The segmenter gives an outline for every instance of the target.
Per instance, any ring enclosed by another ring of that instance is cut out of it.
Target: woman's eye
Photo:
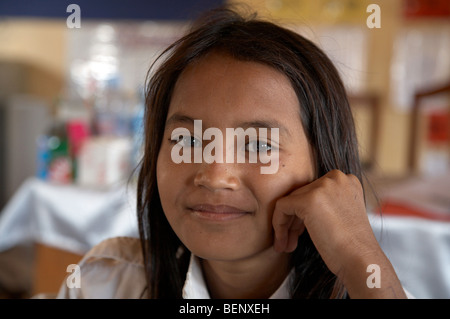
[[[260,152],[262,151],[267,152],[271,150],[272,148],[272,147],[268,142],[262,141],[253,141],[248,143],[247,143],[245,147],[245,150],[249,152]]]
[[[201,144],[200,140],[191,135],[180,135],[174,142],[184,147],[197,147],[201,146]]]

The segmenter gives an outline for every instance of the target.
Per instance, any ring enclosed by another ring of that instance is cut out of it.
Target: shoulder
[[[112,237],[104,240],[95,246],[89,251],[86,254],[80,262],[82,264],[87,264],[97,260],[111,260],[139,266],[143,266],[143,260],[140,239],[132,237]]]
[[[75,287],[69,288],[67,282],[69,275],[63,283],[58,294],[58,298],[103,298],[107,299],[114,298],[141,298],[145,289],[146,281],[140,239],[129,237],[114,237],[102,241],[87,252],[78,265],[79,267],[79,287]]]

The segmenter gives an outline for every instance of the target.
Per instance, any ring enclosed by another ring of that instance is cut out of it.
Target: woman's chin
[[[219,243],[213,243],[211,242],[207,244],[203,242],[196,244],[185,245],[194,255],[199,257],[202,259],[210,261],[220,261],[225,262],[242,261],[251,257],[259,254],[268,249],[273,249],[271,243],[267,243],[266,245],[262,245],[244,246],[242,242],[226,241],[222,241]]]

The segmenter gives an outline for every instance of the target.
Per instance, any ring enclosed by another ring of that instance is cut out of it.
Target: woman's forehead
[[[179,77],[174,90],[170,104],[169,115],[178,112],[183,112],[195,117],[196,114],[203,116],[209,115],[213,117],[220,117],[225,120],[231,117],[246,117],[250,115],[280,118],[298,116],[300,108],[297,96],[288,78],[281,72],[271,67],[261,63],[237,60],[225,54],[215,53],[206,56],[187,67]]]

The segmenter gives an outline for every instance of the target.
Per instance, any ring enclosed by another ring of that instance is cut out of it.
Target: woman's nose
[[[205,163],[200,164],[200,167],[195,176],[194,181],[195,186],[202,186],[212,191],[217,190],[222,190],[226,189],[233,190],[237,190],[240,186],[241,182],[236,170],[236,164],[224,163],[218,163],[214,162],[209,164]]]

